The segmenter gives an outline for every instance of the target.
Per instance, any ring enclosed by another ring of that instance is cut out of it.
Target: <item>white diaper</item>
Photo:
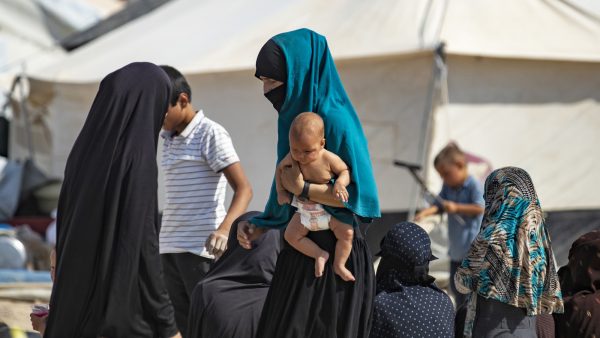
[[[329,224],[331,219],[331,215],[325,211],[321,204],[316,203],[294,196],[291,205],[297,208],[296,212],[300,214],[300,220],[302,225],[309,230],[312,231],[328,230],[330,228]]]

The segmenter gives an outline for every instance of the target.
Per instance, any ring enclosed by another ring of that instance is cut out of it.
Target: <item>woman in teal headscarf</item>
[[[263,309],[257,333],[257,337],[367,337],[370,331],[373,298],[375,290],[374,275],[371,257],[366,243],[357,226],[359,222],[369,222],[380,215],[377,192],[366,141],[359,119],[341,83],[324,37],[305,28],[275,36],[265,44],[258,55],[256,76],[264,82],[265,95],[278,112],[278,143],[277,147],[278,163],[289,151],[289,130],[294,117],[303,112],[314,112],[321,116],[325,123],[326,149],[340,156],[350,168],[352,183],[348,186],[349,200],[346,204],[336,199],[330,185],[309,184],[304,181],[298,167],[294,166],[283,173],[282,183],[285,188],[296,195],[306,194],[314,202],[321,203],[332,216],[347,224],[353,224],[356,228],[352,251],[346,266],[356,278],[356,282],[345,282],[335,275],[329,261],[326,266],[323,277],[315,278],[313,258],[305,256],[288,245],[280,253],[269,293]],[[252,241],[268,228],[285,228],[296,210],[292,206],[278,204],[274,183],[264,213],[238,227],[238,238],[242,247],[252,248]],[[330,230],[308,233],[310,238],[333,257],[336,239]]]

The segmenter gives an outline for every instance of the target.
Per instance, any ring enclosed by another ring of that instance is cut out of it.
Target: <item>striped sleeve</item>
[[[206,132],[203,149],[203,155],[207,163],[213,171],[220,172],[229,166],[234,163],[239,162],[239,158],[235,150],[230,136],[226,130],[220,125],[214,122],[207,134]]]

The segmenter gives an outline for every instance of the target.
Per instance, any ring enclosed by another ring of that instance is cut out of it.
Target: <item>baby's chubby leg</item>
[[[323,275],[325,264],[329,257],[329,253],[321,248],[310,239],[306,237],[309,231],[301,223],[299,214],[295,213],[285,230],[284,237],[289,244],[297,250],[305,255],[315,259],[315,276],[320,277]]]
[[[344,281],[356,281],[351,271],[346,268],[346,263],[350,255],[352,247],[352,242],[354,235],[354,231],[351,225],[341,222],[333,217],[332,216],[330,223],[330,228],[334,233],[334,234],[337,239],[333,266],[335,273],[339,275]]]

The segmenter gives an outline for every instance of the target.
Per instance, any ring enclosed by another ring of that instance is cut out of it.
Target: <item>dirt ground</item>
[[[0,299],[0,322],[6,323],[9,327],[14,328],[19,328],[25,330],[32,330],[30,319],[29,315],[31,311],[32,305],[37,303],[41,303],[43,302],[20,301],[8,300]]]

